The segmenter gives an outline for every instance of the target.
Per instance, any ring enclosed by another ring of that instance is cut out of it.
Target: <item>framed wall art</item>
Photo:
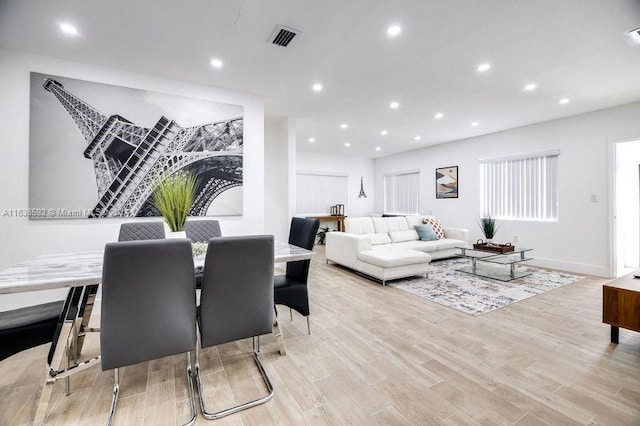
[[[205,100],[31,72],[29,208],[72,212],[54,217],[94,218],[160,216],[153,202],[153,191],[163,176],[190,173],[196,176],[198,184],[189,215],[194,216],[209,216],[242,215],[243,153],[243,106]]]
[[[458,166],[451,166],[449,167],[438,168],[435,170],[436,190],[436,199],[458,198]]]

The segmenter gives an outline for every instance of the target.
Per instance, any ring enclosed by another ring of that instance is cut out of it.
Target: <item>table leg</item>
[[[38,426],[43,424],[51,397],[54,383],[55,383],[55,378],[50,377],[50,372],[49,368],[46,368],[40,398],[37,405],[34,423],[35,426]]]
[[[475,275],[476,271],[476,262],[477,264],[476,260],[477,260],[476,258],[472,258],[472,270]]]
[[[273,327],[273,333],[275,336],[279,347],[279,351],[281,356],[285,356],[286,354],[286,347],[283,333],[278,321],[277,316],[274,320]]]
[[[89,332],[88,325],[91,313],[91,306],[87,307],[87,303],[93,303],[98,285],[83,287],[75,287],[70,289],[63,307],[47,358],[46,373],[34,420],[34,424],[38,425],[43,423],[51,396],[53,386],[57,379],[64,378],[65,384],[65,393],[69,395],[70,387],[69,376],[93,365],[100,357],[82,361],[79,358],[85,334]]]
[[[512,280],[515,279],[515,264],[512,263],[510,266],[510,277]]]
[[[617,326],[611,325],[611,335],[610,337],[611,343],[618,344],[619,342],[619,327]]]

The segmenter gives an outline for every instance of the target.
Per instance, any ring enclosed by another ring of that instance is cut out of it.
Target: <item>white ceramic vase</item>
[[[186,236],[186,232],[184,231],[177,231],[175,232],[167,232],[165,236],[167,239],[172,238],[187,238]]]

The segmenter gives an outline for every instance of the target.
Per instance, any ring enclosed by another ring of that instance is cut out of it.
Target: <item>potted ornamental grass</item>
[[[482,232],[485,237],[486,244],[493,244],[493,239],[498,229],[495,218],[492,218],[489,214],[485,217],[481,218],[479,222],[479,226]]]
[[[170,231],[167,236],[169,238],[186,238],[184,227],[192,205],[195,196],[197,185],[197,179],[193,173],[187,172],[163,176],[156,186],[153,195],[153,203],[162,216]]]

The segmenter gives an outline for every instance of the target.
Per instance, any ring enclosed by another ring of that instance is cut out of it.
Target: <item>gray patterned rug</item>
[[[428,278],[416,277],[389,282],[388,285],[440,304],[460,311],[473,316],[478,316],[494,310],[545,292],[581,280],[582,276],[522,266],[519,270],[532,272],[534,274],[508,282],[503,282],[491,279],[478,277],[454,270],[470,264],[470,259],[446,259],[432,262]]]

